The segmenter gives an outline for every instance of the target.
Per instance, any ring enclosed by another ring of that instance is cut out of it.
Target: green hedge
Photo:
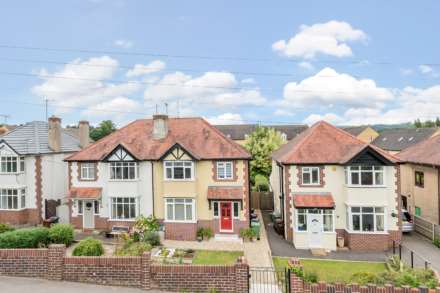
[[[0,248],[35,248],[46,247],[50,242],[49,233],[49,229],[45,228],[26,228],[7,232],[0,234]]]
[[[74,249],[72,255],[75,256],[100,256],[104,254],[104,249],[101,241],[90,237],[87,237],[79,242],[77,246]]]
[[[0,223],[0,234],[6,232],[12,231],[15,230],[13,227],[8,224],[2,223]]]
[[[49,235],[51,243],[60,244],[64,244],[68,246],[73,242],[74,238],[74,231],[73,227],[69,224],[54,224],[49,230]]]

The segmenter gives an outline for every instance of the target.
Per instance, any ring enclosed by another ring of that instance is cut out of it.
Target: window
[[[25,157],[20,157],[20,172],[25,172]]]
[[[26,203],[25,200],[26,195],[25,193],[25,189],[0,189],[0,209],[7,210],[15,210],[19,209],[24,208]]]
[[[231,162],[217,162],[217,179],[222,180],[229,180],[233,179],[233,163]]]
[[[137,216],[137,209],[136,198],[134,197],[112,197],[111,200],[111,219],[132,220],[136,218]]]
[[[383,166],[350,166],[346,168],[346,181],[348,185],[355,186],[384,186],[384,170]]]
[[[322,232],[334,232],[334,211],[331,209],[296,209],[296,231],[308,231],[308,218],[310,214],[319,214],[321,218],[322,228]]]
[[[213,202],[213,213],[214,217],[218,217],[219,215],[219,203],[217,202]]]
[[[420,217],[422,213],[421,210],[421,208],[417,206],[415,206],[415,215]]]
[[[195,203],[193,199],[183,198],[166,198],[166,220],[169,221],[183,222],[190,221],[195,221]]]
[[[235,218],[239,218],[240,204],[239,202],[233,202],[233,217]]]
[[[95,178],[95,163],[80,163],[80,176],[81,180],[94,180]]]
[[[96,200],[94,202],[94,213],[95,215],[99,215],[100,213],[100,201]]]
[[[193,162],[191,161],[165,161],[164,164],[165,174],[165,178],[168,180],[189,180],[193,179]]]
[[[137,179],[138,173],[137,163],[135,162],[110,162],[110,179],[113,180],[133,180]]]
[[[326,232],[333,232],[334,228],[333,227],[333,210],[332,210],[327,209],[323,210],[323,231]]]
[[[320,180],[319,176],[320,172],[320,168],[318,167],[302,167],[302,184],[305,185],[318,185],[320,184]]]
[[[82,215],[83,213],[83,202],[82,200],[78,200],[77,203],[77,211],[78,215]]]
[[[307,231],[307,210],[305,209],[300,209],[298,210],[297,211],[297,230],[300,231]]]
[[[385,232],[385,207],[351,207],[350,210],[349,216],[351,219],[351,225],[350,230],[360,232]]]
[[[3,173],[16,173],[17,171],[18,157],[12,156],[1,156],[0,159],[0,172]]]
[[[424,187],[424,172],[419,171],[415,171],[415,185],[422,188]]]

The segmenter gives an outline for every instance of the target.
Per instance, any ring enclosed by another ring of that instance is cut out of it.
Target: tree
[[[250,163],[250,172],[251,182],[254,183],[256,175],[260,174],[268,178],[271,172],[271,168],[272,164],[271,159],[272,152],[277,149],[283,144],[283,140],[279,132],[272,128],[257,126],[254,132],[249,135],[245,142],[245,148],[253,155],[253,159]]]
[[[421,121],[419,120],[421,119],[416,119],[414,122],[414,126],[417,128],[422,128],[423,126]]]
[[[116,127],[114,123],[110,120],[105,120],[101,122],[98,127],[95,127],[91,129],[90,136],[94,141],[96,141],[102,138],[115,131],[116,131]]]
[[[435,121],[435,125],[436,127],[440,127],[440,119],[438,116]]]

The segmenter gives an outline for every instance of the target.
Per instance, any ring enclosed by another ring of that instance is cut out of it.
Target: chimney
[[[166,138],[166,137],[168,133],[168,116],[163,114],[155,114],[157,115],[153,115],[153,138],[156,139],[161,139]]]
[[[89,138],[89,122],[87,121],[79,121],[79,133],[80,147],[83,148],[87,147],[88,146],[90,141]]]
[[[55,152],[59,152],[61,149],[61,119],[57,117],[53,116],[50,116],[48,120],[49,128],[48,139],[49,147]]]

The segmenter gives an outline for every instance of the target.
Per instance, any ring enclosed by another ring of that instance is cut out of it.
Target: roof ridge
[[[321,122],[331,127],[332,127],[341,133],[352,138],[361,143],[365,145],[369,145],[369,143],[367,143],[361,140],[355,136],[348,132],[327,122],[322,120]]]

